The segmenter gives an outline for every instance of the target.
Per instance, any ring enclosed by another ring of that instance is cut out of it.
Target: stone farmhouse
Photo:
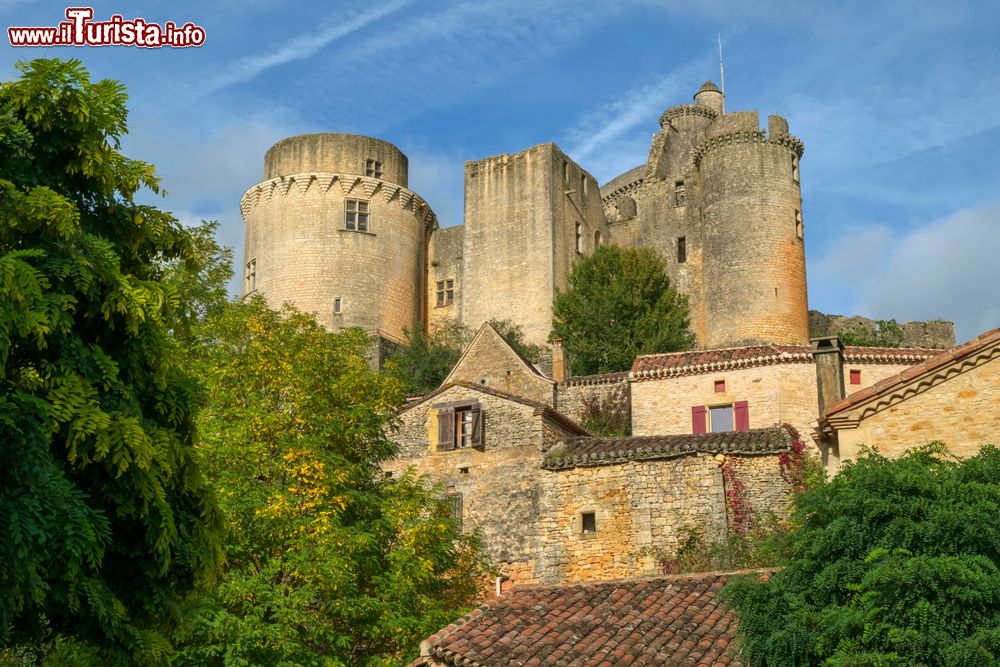
[[[385,466],[389,475],[413,468],[444,487],[464,528],[479,530],[506,583],[553,585],[662,574],[691,529],[712,540],[743,529],[752,514],[784,514],[795,483],[794,469],[804,455],[817,455],[831,472],[867,443],[891,453],[938,438],[954,444],[963,455],[1000,436],[1000,329],[952,350],[953,334],[948,322],[907,325],[922,347],[882,348],[844,346],[835,334],[811,338],[807,302],[800,162],[804,148],[780,116],[770,116],[762,129],[757,112],[725,112],[723,94],[709,81],[696,92],[693,102],[663,112],[646,163],[601,185],[553,143],[466,163],[464,224],[442,229],[429,205],[407,186],[407,157],[385,140],[338,134],[305,135],[279,141],[265,155],[265,180],[249,188],[240,201],[246,227],[244,294],[262,293],[274,306],[289,301],[332,329],[361,326],[383,345],[400,341],[404,329],[458,322],[479,330],[439,389],[411,401],[399,415],[399,457]],[[565,287],[573,262],[602,244],[653,247],[665,260],[671,281],[687,296],[698,350],[639,356],[629,371],[573,378],[560,341],[553,341],[546,359],[536,365],[521,357],[486,321],[493,318],[514,320],[533,343],[548,343],[554,294]],[[590,405],[613,401],[630,409],[631,437],[596,437],[581,426]],[[460,631],[428,654],[426,664],[492,664],[488,662],[447,662]],[[832,334],[842,322],[816,314]]]

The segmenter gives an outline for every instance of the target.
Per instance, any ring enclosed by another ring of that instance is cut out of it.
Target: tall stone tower
[[[344,134],[311,134],[283,139],[270,148],[264,157],[264,180],[247,190],[239,202],[245,224],[244,295],[260,292],[274,308],[287,301],[304,311],[313,313],[326,328],[360,327],[371,334],[394,340],[402,339],[404,327],[419,326],[426,318],[425,288],[426,250],[429,237],[437,225],[435,215],[421,197],[407,188],[408,158],[392,144],[378,139]]]
[[[802,204],[799,182],[799,162],[804,145],[789,133],[786,120],[771,115],[766,130],[759,127],[757,111],[725,113],[723,95],[713,83],[707,81],[694,96],[694,104],[679,105],[666,110],[660,118],[661,130],[654,136],[647,163],[620,175],[601,188],[602,202],[614,244],[653,247],[665,260],[672,283],[688,297],[692,328],[702,348],[732,347],[759,343],[808,344],[808,324]]]

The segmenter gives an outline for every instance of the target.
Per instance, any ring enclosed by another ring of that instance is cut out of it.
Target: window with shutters
[[[345,228],[350,231],[366,232],[370,230],[370,215],[369,202],[364,200],[354,199],[345,199]]]
[[[749,431],[748,401],[738,401],[731,404],[708,406],[692,406],[692,433],[697,434],[714,432]]]
[[[482,446],[483,438],[483,413],[477,401],[463,401],[437,405],[438,435],[437,451],[447,451],[469,447],[476,448]]]
[[[861,385],[861,370],[850,370],[849,376],[851,385]]]

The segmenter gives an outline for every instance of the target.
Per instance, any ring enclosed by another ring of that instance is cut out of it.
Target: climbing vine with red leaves
[[[806,448],[795,428],[789,424],[783,424],[793,436],[793,442],[789,451],[783,452],[779,455],[779,470],[783,479],[790,484],[794,493],[800,493],[806,489],[809,472],[806,462]]]
[[[754,521],[752,509],[745,486],[736,473],[736,469],[732,460],[728,458],[722,466],[726,502],[729,513],[731,527],[738,535],[747,536],[754,528]]]

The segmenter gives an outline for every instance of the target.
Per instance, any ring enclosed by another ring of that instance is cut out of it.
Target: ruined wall
[[[931,320],[929,321],[908,321],[900,325],[903,332],[902,347],[947,349],[955,346],[954,323],[942,320]],[[877,321],[859,316],[849,316],[826,314],[813,310],[808,311],[810,335],[814,337],[839,335],[842,331],[862,329],[875,334]]]
[[[838,431],[840,461],[856,458],[860,445],[877,446],[881,454],[896,457],[909,448],[937,440],[945,442],[954,454],[965,457],[975,455],[984,444],[1000,444],[1000,355],[995,355],[992,360],[961,373],[861,420],[856,429],[845,428]]]

